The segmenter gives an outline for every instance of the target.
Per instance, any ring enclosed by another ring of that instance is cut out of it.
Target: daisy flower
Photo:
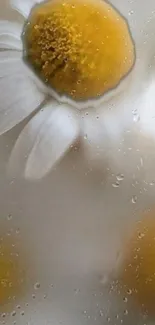
[[[74,144],[77,140],[81,142],[87,157],[91,159],[100,153],[103,159],[106,150],[113,147],[115,142],[119,140],[123,131],[132,120],[132,111],[137,109],[137,102],[144,92],[144,77],[147,73],[151,45],[147,44],[147,35],[143,32],[150,12],[139,0],[135,1],[135,14],[129,11],[131,4],[124,5],[123,1],[110,3],[99,0],[52,0],[47,1],[33,0],[10,0],[10,6],[22,16],[23,23],[7,21],[0,21],[0,117],[0,134],[5,133],[29,116],[29,120],[19,136],[11,154],[10,163],[11,169],[22,170],[24,177],[31,179],[39,179],[46,175],[52,168]],[[142,5],[142,15],[138,10]]]

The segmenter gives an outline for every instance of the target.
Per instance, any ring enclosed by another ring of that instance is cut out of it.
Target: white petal
[[[141,132],[141,134],[155,141],[155,80],[152,80],[146,87],[145,91],[142,95],[140,99],[139,112],[140,119],[139,121]]]
[[[46,88],[47,87],[41,84],[40,81],[33,72],[25,63],[23,60],[21,52],[13,51],[0,51],[0,78],[13,75],[17,75],[19,74],[24,76],[24,78],[28,77],[39,87],[37,88],[42,90],[40,91],[45,93]]]
[[[67,105],[60,105],[53,103],[53,108],[51,104],[49,104],[32,119],[24,129],[19,137],[17,141],[10,160],[10,167],[13,172],[19,174],[19,170],[25,169],[25,177],[31,179],[39,179],[45,176],[60,158],[64,155],[66,151],[78,136],[79,134],[79,128],[78,117],[74,111]]]
[[[47,94],[47,88],[44,84],[25,63],[22,58],[22,52],[18,51],[12,51],[14,50],[11,51],[0,51],[0,78],[2,77],[11,75],[16,74],[21,74],[25,76],[26,77],[30,77],[30,78],[37,86],[41,93]]]
[[[5,35],[1,36],[0,37],[0,49],[11,49],[22,50],[22,46],[21,42],[13,38],[8,35],[4,36]]]
[[[124,93],[110,101],[101,105],[98,109],[89,110],[87,114],[84,113],[82,118],[83,128],[83,135],[82,133],[83,140],[84,152],[88,159],[98,163],[101,165],[108,160],[114,160],[116,149],[118,152],[119,145],[122,140],[124,136],[124,132],[132,126],[133,122],[133,110],[137,109],[138,103],[138,95],[135,93],[133,94],[127,90],[127,93]]]
[[[22,56],[22,53],[20,52],[15,51],[11,50],[12,51],[7,50],[9,51],[0,51],[0,62],[3,63],[1,62],[6,62],[18,60],[21,60]]]
[[[109,154],[109,150],[112,150],[115,145],[115,142],[119,141],[120,137],[120,133],[118,121],[117,120],[116,124],[114,118],[109,116],[105,114],[104,118],[96,113],[92,110],[93,111],[89,111],[88,115],[84,117],[83,122],[83,142],[84,152],[88,160],[90,160],[94,162],[99,162],[104,163],[106,159]]]
[[[22,59],[23,58],[11,58],[13,59],[8,59],[0,60],[0,78],[8,76],[20,74],[25,76],[29,72],[28,68],[24,63]]]
[[[38,3],[42,1],[40,0],[10,0],[10,3],[13,9],[17,10],[20,14],[22,14],[24,18],[28,18],[30,12],[33,6]]]
[[[44,99],[44,95],[38,91],[34,83],[30,80],[24,75],[14,75],[16,76],[11,76],[4,78],[0,78],[0,133],[1,135],[13,127],[24,119],[29,115],[41,104]]]
[[[22,29],[22,25],[14,22],[4,21],[0,21],[0,48],[3,49],[11,49],[22,50],[22,44],[21,37]]]

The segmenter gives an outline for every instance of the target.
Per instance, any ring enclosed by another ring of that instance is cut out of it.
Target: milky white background
[[[110,295],[108,284],[101,283],[101,279],[105,280],[108,275],[112,277],[115,272],[115,268],[118,261],[118,254],[122,252],[125,238],[137,219],[141,218],[144,209],[154,208],[155,183],[155,143],[142,137],[135,143],[135,134],[129,129],[116,148],[116,155],[122,160],[122,164],[112,169],[110,164],[103,164],[102,168],[95,171],[93,166],[87,164],[79,148],[72,150],[47,178],[35,184],[15,179],[10,179],[6,174],[6,164],[11,148],[23,125],[22,124],[4,136],[0,136],[0,227],[6,231],[20,229],[20,240],[25,260],[29,264],[27,272],[29,277],[29,285],[24,296],[19,303],[22,309],[16,310],[16,316],[7,315],[4,319],[0,316],[0,321],[11,325],[15,321],[19,324],[54,325],[113,324],[125,324],[133,325],[150,323],[140,315],[138,310],[134,310],[127,304],[123,302],[123,297],[116,295],[113,291]],[[135,27],[137,14],[141,16],[139,28],[143,28],[143,14],[150,16],[155,6],[152,1],[148,0],[139,14],[140,0],[128,1],[117,0],[117,7],[130,19],[131,29]],[[0,17],[10,19],[15,19],[16,15],[10,12],[6,0],[0,0]],[[35,282],[40,282],[40,289],[35,290],[34,286]],[[10,221],[6,218],[10,213],[13,217]],[[128,314],[123,314],[127,308]],[[24,315],[20,315],[21,311],[24,311]],[[140,123],[138,119],[134,123]]]

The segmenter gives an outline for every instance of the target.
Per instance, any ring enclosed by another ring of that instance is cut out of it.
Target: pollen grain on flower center
[[[59,94],[68,96],[75,100],[85,100],[98,97],[102,95],[109,90],[117,86],[121,79],[129,72],[135,61],[134,46],[126,20],[111,6],[108,3],[101,0],[50,0],[33,8],[24,32],[24,38],[26,53],[25,59],[35,70],[41,78]]]

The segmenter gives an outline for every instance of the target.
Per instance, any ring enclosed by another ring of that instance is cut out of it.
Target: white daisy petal
[[[28,18],[30,12],[33,6],[38,3],[42,1],[40,0],[10,0],[10,3],[13,9],[17,10],[20,14],[22,14],[24,18]]]
[[[86,155],[91,160],[98,162],[102,164],[105,160],[110,158],[112,160],[114,159],[115,149],[118,150],[119,142],[123,139],[124,135],[124,131],[128,129],[132,125],[133,121],[133,115],[132,111],[137,108],[138,103],[137,102],[138,98],[136,94],[132,94],[128,92],[129,93],[125,93],[112,100],[107,103],[102,104],[97,110],[93,109],[88,111],[88,114],[84,115],[82,120],[83,124],[83,141],[84,151]]]
[[[0,35],[0,49],[11,49],[22,50],[22,45],[20,41],[11,37],[12,36],[6,35],[7,36],[2,35],[1,37]]]
[[[0,51],[0,63],[5,62],[13,61],[15,62],[17,60],[21,60],[22,58],[22,54],[21,52],[13,51],[14,50],[10,51],[9,50],[7,51]]]
[[[21,35],[23,27],[22,24],[16,22],[12,22],[5,20],[1,20],[0,23],[0,36],[3,35],[7,34],[12,36],[13,37],[17,38],[19,40],[21,39]]]
[[[24,75],[28,72],[28,68],[27,67],[24,63],[20,58],[16,58],[18,59],[10,60],[0,60],[0,78],[9,76],[13,75],[22,74],[20,75],[24,74]]]
[[[146,85],[146,89],[144,93],[142,95],[140,99],[140,103],[139,107],[140,115],[139,125],[142,132],[141,131],[141,136],[142,134],[147,138],[152,138],[152,140],[155,140],[155,80],[152,80],[149,85]]]
[[[44,95],[38,91],[34,83],[25,76],[21,75],[14,75],[16,76],[11,76],[4,78],[0,78],[0,133],[1,135],[13,127],[24,119],[29,115],[41,104],[44,99]]]
[[[5,49],[11,49],[22,50],[22,44],[21,37],[22,29],[22,25],[14,22],[4,21],[0,21],[0,48]]]
[[[21,52],[13,51],[1,51],[0,54],[0,78],[9,76],[14,75],[19,75],[17,74],[23,75],[26,79],[26,77],[30,77],[38,86],[40,85],[38,80],[34,73],[29,68],[24,62],[22,58],[22,54]],[[41,87],[38,88],[41,89]]]
[[[19,176],[19,170],[25,169],[25,177],[31,179],[39,179],[45,176],[60,158],[64,155],[66,151],[79,135],[79,129],[78,118],[74,111],[70,109],[68,105],[59,105],[54,102],[52,107],[51,103],[45,106],[27,125],[22,132],[17,141],[13,150],[10,161],[10,165],[11,171],[16,174],[16,170]]]
[[[51,107],[49,108],[48,109],[46,105],[42,110],[37,113],[37,114],[25,127],[17,140],[12,152],[9,163],[9,168],[10,174],[15,175],[23,175],[28,157],[32,150],[38,133],[41,127],[50,116],[51,114]],[[57,103],[53,103],[54,106]]]
[[[89,111],[88,115],[84,117],[83,122],[83,133],[82,138],[83,140],[84,152],[87,158],[92,161],[100,161],[104,163],[105,160],[107,155],[109,154],[109,150],[111,150],[116,140],[115,136],[119,138],[119,127],[118,125],[114,123],[114,119],[112,116],[108,120],[108,115],[106,120],[106,113],[104,117],[105,118],[103,118],[97,114],[92,110],[93,111]]]

